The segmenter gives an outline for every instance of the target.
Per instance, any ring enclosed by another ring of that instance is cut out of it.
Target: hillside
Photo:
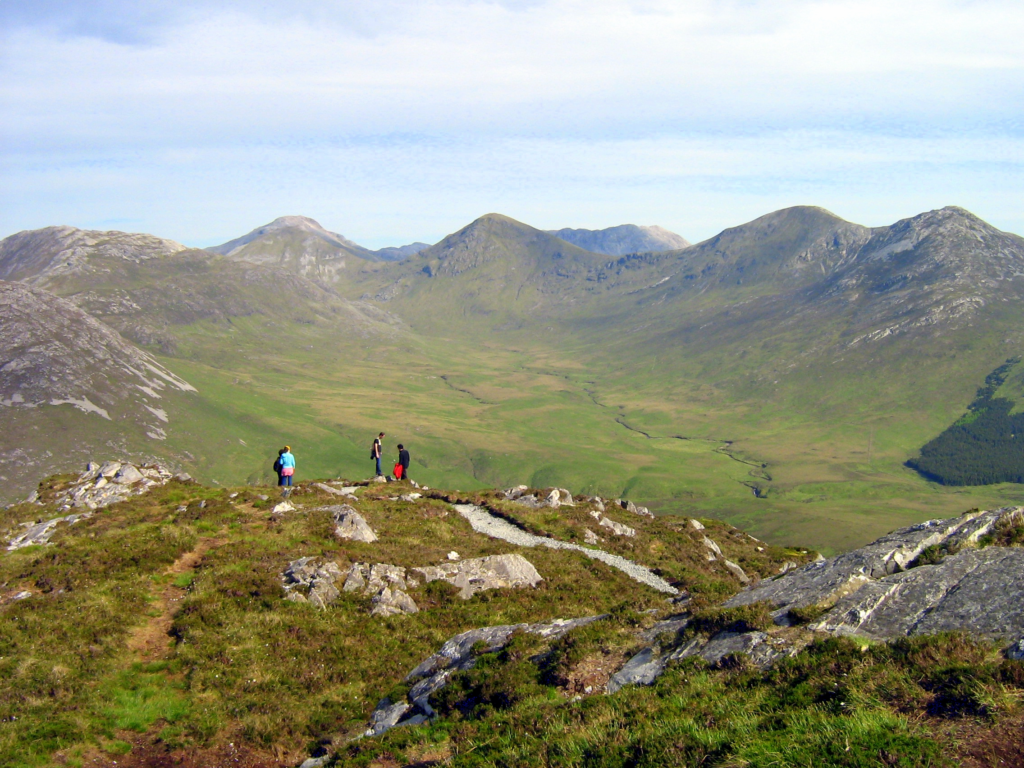
[[[365,248],[337,233],[326,230],[316,220],[300,216],[283,216],[240,237],[205,250],[236,260],[282,268],[326,286],[346,284],[352,274],[366,266],[365,262],[398,262],[428,247],[426,243],[415,243],[398,247],[389,247],[375,251]]]
[[[17,283],[0,281],[0,349],[4,350],[0,374],[0,432],[4,436],[0,451],[0,472],[8,498],[24,494],[36,485],[37,479],[114,444],[127,453],[143,456],[167,455],[162,444],[176,425],[175,412],[188,409],[197,397],[195,387],[159,364],[156,360],[71,303],[46,292]]]
[[[0,280],[20,281],[46,288],[49,279],[94,272],[93,258],[104,258],[116,264],[120,261],[131,263],[167,256],[185,250],[182,244],[145,234],[133,234],[114,231],[88,231],[66,226],[56,226],[39,230],[19,232],[0,241]]]
[[[591,252],[620,256],[633,253],[656,252],[682,249],[691,244],[686,239],[674,233],[657,226],[640,226],[627,224],[598,230],[564,228],[559,230],[548,230],[548,233]]]
[[[0,749],[4,765],[192,766],[469,765],[826,765],[979,766],[1019,760],[1024,684],[1024,620],[1019,611],[1024,528],[1019,508],[972,514],[894,532],[874,545],[825,561],[809,550],[774,548],[714,519],[655,519],[631,501],[572,496],[562,489],[520,487],[467,493],[392,483],[302,480],[285,501],[267,487],[208,488],[154,466],[135,467],[114,461],[42,482],[33,498],[0,512],[0,528],[9,543],[0,560],[0,699],[7,714]],[[892,622],[924,610],[934,626],[963,615],[952,634]],[[986,607],[977,591],[998,592],[1003,602]]]
[[[160,357],[160,363],[201,390],[204,406],[191,415],[185,469],[208,482],[236,482],[265,476],[277,442],[313,447],[322,472],[361,472],[370,437],[382,429],[413,448],[428,483],[465,488],[491,487],[521,480],[607,496],[632,495],[659,513],[719,516],[775,543],[808,542],[829,553],[857,547],[886,530],[938,515],[1020,502],[1024,494],[1016,483],[945,488],[909,470],[904,463],[963,414],[987,374],[1023,347],[1020,293],[1021,238],[997,231],[959,208],[941,209],[873,230],[849,223],[819,208],[800,207],[772,213],[683,250],[616,257],[592,253],[509,218],[490,214],[402,262],[367,261],[330,287],[304,278],[287,266],[260,265],[192,250],[131,262],[100,255],[84,256],[85,271],[50,277],[49,287]]]

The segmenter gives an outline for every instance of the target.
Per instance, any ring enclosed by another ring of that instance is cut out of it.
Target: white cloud
[[[241,175],[248,185],[235,193],[249,210],[306,213],[305,191],[339,178],[354,197],[345,204],[375,222],[364,202],[372,197],[389,212],[400,199],[410,221],[417,218],[414,190],[443,183],[442,199],[461,212],[466,189],[479,199],[477,214],[506,205],[563,212],[569,225],[581,190],[620,188],[622,204],[650,202],[668,191],[682,198],[710,184],[724,191],[741,178],[732,198],[722,191],[716,202],[777,199],[756,190],[789,188],[811,194],[846,178],[854,191],[885,163],[903,168],[908,195],[915,179],[927,179],[931,190],[982,188],[987,174],[1002,195],[1001,209],[1021,201],[1021,183],[1006,184],[1008,170],[1019,167],[1024,77],[1024,8],[1018,1],[831,1],[631,2],[609,0],[538,2],[292,2],[254,11],[244,3],[60,2],[5,3],[5,54],[0,64],[0,115],[4,176],[18,183],[18,193],[4,194],[3,232],[37,224],[32,212],[49,209],[69,222],[102,199],[111,209],[104,215],[152,221],[133,192],[119,199],[117,189],[151,185],[168,190],[158,208],[184,213],[205,188],[227,192]],[[159,233],[188,241],[214,237],[216,201],[208,201],[188,224],[171,226]],[[388,233],[369,229],[363,237],[386,240]],[[352,224],[326,221],[352,236]],[[893,217],[917,212],[902,206]]]

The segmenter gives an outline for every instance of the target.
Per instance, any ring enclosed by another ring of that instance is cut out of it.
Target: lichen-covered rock
[[[741,566],[727,559],[723,559],[723,563],[727,570],[729,570],[741,583],[746,584],[750,583],[750,579]]]
[[[852,594],[841,599],[812,628],[837,634],[855,634],[884,639],[949,631],[963,631],[992,637],[1013,638],[1024,634],[1024,549],[991,547],[983,549],[965,549],[935,565],[925,565],[866,584]]]
[[[461,599],[468,599],[478,592],[489,589],[528,586],[534,586],[544,580],[532,564],[519,554],[508,554],[463,560],[457,562],[411,569],[426,582],[443,580],[459,588]]]
[[[607,529],[616,535],[628,537],[635,537],[636,533],[635,529],[602,516],[598,523],[598,525]]]
[[[943,520],[934,520],[897,530],[862,548],[825,560],[817,561],[769,580],[765,580],[728,600],[724,607],[735,607],[761,601],[771,604],[777,621],[784,624],[789,608],[816,605],[830,606],[846,596],[855,593],[865,585],[906,569],[927,547],[940,546],[952,549],[970,545],[991,530],[1004,515],[1016,513],[1018,508],[1004,508],[990,512],[972,512],[960,517]]]
[[[335,523],[335,534],[339,539],[371,543],[378,540],[377,536],[360,513],[348,504],[336,505],[320,508],[331,513]]]
[[[644,649],[631,658],[620,670],[611,677],[606,686],[607,693],[614,693],[626,685],[634,684],[643,685],[650,685],[663,673],[667,660],[662,658],[657,647],[651,646]]]
[[[382,587],[372,598],[373,608],[370,615],[379,616],[391,616],[418,613],[419,609],[411,597],[399,588]]]
[[[413,684],[405,701],[394,703],[386,699],[380,702],[372,715],[365,736],[378,735],[396,726],[421,724],[435,714],[429,703],[429,697],[445,685],[453,672],[472,669],[480,652],[492,652],[504,647],[516,632],[524,632],[554,639],[574,629],[606,617],[602,615],[568,620],[562,619],[535,624],[501,625],[470,630],[457,635],[446,642],[439,651],[422,662],[405,677],[405,682]]]
[[[299,602],[307,602],[319,608],[324,609],[336,602],[341,594],[336,585],[343,575],[342,571],[334,561],[328,561],[322,564],[314,557],[305,557],[290,563],[281,576],[287,599]]]

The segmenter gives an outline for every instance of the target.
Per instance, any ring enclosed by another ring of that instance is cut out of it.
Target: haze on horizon
[[[237,1],[16,0],[0,5],[0,174],[0,236],[53,224],[147,232],[201,247],[224,242],[284,214],[303,214],[367,247],[437,240],[485,212],[498,211],[543,229],[657,223],[695,242],[730,226],[791,204],[814,204],[871,227],[949,204],[964,206],[1001,229],[1024,234],[1024,5],[1008,0],[823,1],[475,0],[314,2],[293,0],[258,9]]]

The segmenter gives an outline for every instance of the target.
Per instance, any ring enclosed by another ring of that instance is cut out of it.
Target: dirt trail
[[[192,550],[181,555],[163,574],[170,579],[151,606],[151,612],[156,611],[156,615],[148,616],[147,621],[133,630],[128,642],[128,649],[139,656],[142,661],[152,661],[163,657],[167,653],[169,636],[178,602],[186,595],[186,589],[174,585],[174,580],[181,575],[192,572],[210,550],[222,545],[227,540],[216,538],[201,538]]]

